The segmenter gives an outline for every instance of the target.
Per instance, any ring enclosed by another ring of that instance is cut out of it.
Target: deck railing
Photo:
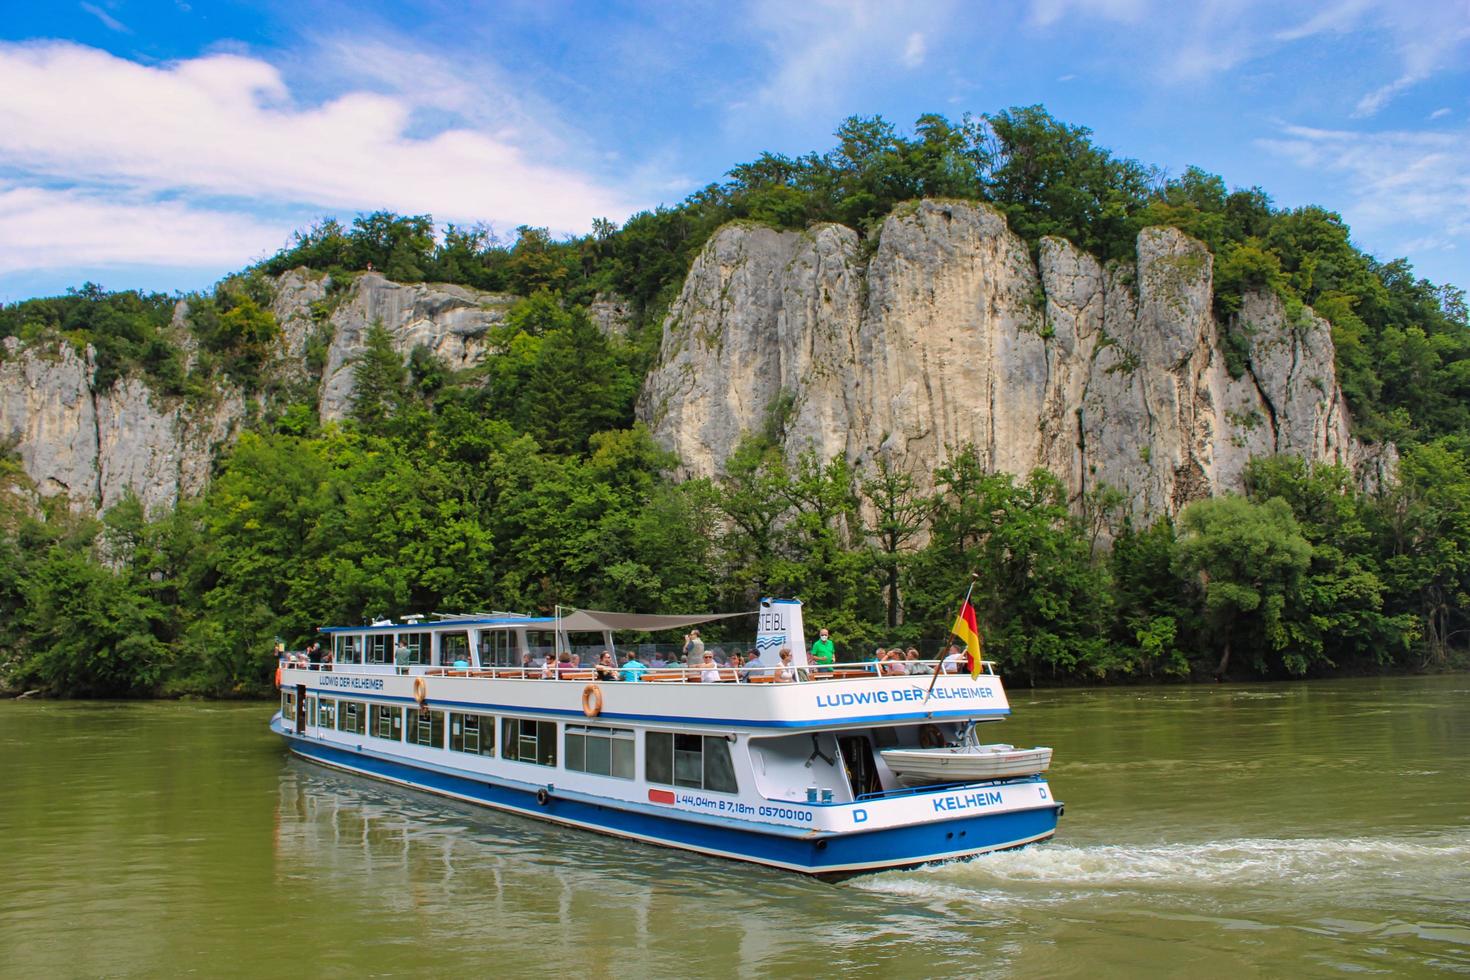
[[[891,665],[842,663],[829,667],[812,666],[785,668],[764,665],[714,668],[674,666],[648,667],[638,681],[645,683],[717,683],[703,678],[707,670],[718,671],[719,683],[783,684],[847,680],[905,678],[931,679],[936,672],[958,677],[965,675],[964,669],[943,671],[943,661],[904,661],[902,671],[883,669]],[[478,668],[416,665],[412,668],[400,667],[398,673],[418,676],[490,679],[547,680],[623,683],[623,666],[605,668],[613,676],[607,676],[594,667],[578,666],[570,670],[553,669],[549,671],[540,666],[517,668]],[[312,663],[289,654],[279,660],[280,666],[319,672],[380,674],[384,671],[361,671],[363,664]],[[982,674],[998,674],[995,661],[982,661]]]

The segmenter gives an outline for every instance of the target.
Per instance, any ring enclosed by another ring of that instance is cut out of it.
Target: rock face
[[[105,510],[131,491],[151,510],[204,490],[217,449],[231,439],[247,412],[246,398],[229,390],[212,406],[192,409],[177,400],[160,400],[139,378],[125,378],[104,391],[94,391],[92,353],[79,354],[68,344],[24,347],[8,337],[0,367],[0,443],[10,443],[41,495],[66,495],[76,509]],[[381,321],[404,356],[421,343],[453,369],[475,365],[490,352],[484,336],[517,299],[445,285],[399,285],[372,273],[358,276],[335,303],[324,277],[299,269],[278,279],[271,310],[282,330],[281,347],[271,369],[279,378],[312,381],[310,347],[326,345],[320,380],[320,411],[323,422],[343,419],[351,408],[354,364],[370,324]],[[174,335],[189,340],[183,301],[176,310]]]
[[[1227,371],[1212,310],[1212,256],[1202,244],[1172,229],[1148,228],[1138,236],[1137,262],[1104,266],[1059,238],[1041,243],[1039,267],[996,211],[968,202],[925,201],[896,211],[884,223],[875,254],[865,261],[853,231],[829,224],[798,234],[742,224],[723,228],[699,255],[666,321],[660,360],[645,385],[638,412],[692,475],[716,475],[745,433],[775,428],[792,458],[809,448],[825,458],[841,454],[860,467],[882,457],[926,481],[937,465],[962,445],[973,444],[988,467],[1020,474],[1042,465],[1061,477],[1075,498],[1103,483],[1123,491],[1135,514],[1174,513],[1191,500],[1238,487],[1250,457],[1279,451],[1352,466],[1370,483],[1389,465],[1353,440],[1336,376],[1329,324],[1309,312],[1293,323],[1274,294],[1247,295],[1239,318],[1249,336],[1248,369],[1237,379]]]
[[[76,507],[101,510],[114,505],[131,490],[150,509],[174,504],[180,497],[199,493],[206,484],[214,449],[231,437],[244,409],[239,396],[228,396],[213,406],[191,410],[183,404],[159,405],[143,382],[129,378],[100,393],[92,391],[93,362],[90,348],[81,356],[68,344],[21,349],[12,337],[6,339],[6,358],[0,365],[0,437],[13,443],[25,471],[43,495],[65,494]]]
[[[452,284],[396,284],[375,273],[365,273],[356,278],[343,303],[328,318],[333,333],[322,378],[320,409],[322,422],[341,420],[349,413],[352,402],[355,359],[363,352],[368,331],[374,323],[381,323],[393,338],[395,349],[406,356],[416,346],[423,345],[453,370],[477,365],[490,351],[485,334],[494,326],[502,323],[518,297],[481,292]],[[282,322],[282,311],[277,311],[278,322]]]

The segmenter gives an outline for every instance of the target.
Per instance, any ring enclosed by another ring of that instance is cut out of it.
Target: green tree
[[[1312,556],[1312,546],[1304,539],[1287,503],[1278,497],[1257,504],[1238,496],[1230,495],[1193,502],[1179,515],[1180,533],[1175,572],[1196,580],[1221,653],[1214,675],[1224,678],[1234,650],[1244,647],[1257,670],[1265,670],[1267,652],[1280,652],[1290,644],[1291,634],[1284,626],[1288,604],[1297,600]],[[1298,673],[1296,660],[1287,660],[1287,669]]]

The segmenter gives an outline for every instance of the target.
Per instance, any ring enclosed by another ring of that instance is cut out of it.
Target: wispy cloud
[[[910,34],[905,45],[903,56],[903,62],[906,68],[915,69],[923,65],[926,54],[926,41],[924,33],[916,31]]]
[[[827,0],[795,5],[780,0],[757,0],[752,12],[751,27],[763,41],[775,61],[774,70],[747,108],[796,116],[828,114],[857,81],[880,78],[889,70],[918,67],[928,55],[927,35],[950,17],[954,8],[953,0],[935,0],[906,4],[890,4],[867,0]]]
[[[1280,137],[1258,141],[1263,148],[1282,155],[1309,172],[1334,172],[1345,177],[1352,202],[1343,209],[1356,234],[1369,233],[1375,241],[1392,242],[1397,254],[1450,249],[1470,235],[1470,128],[1451,132],[1378,132],[1286,126]]]
[[[79,5],[82,10],[98,19],[105,27],[117,33],[132,34],[132,30],[127,26],[96,5],[87,2],[83,2]]]

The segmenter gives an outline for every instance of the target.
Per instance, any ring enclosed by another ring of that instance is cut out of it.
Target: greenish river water
[[[1470,973],[1470,676],[1275,685],[1011,692],[1016,716],[988,732],[1006,742],[1055,746],[1052,787],[1068,808],[1054,842],[940,867],[867,876],[836,885],[537,824],[339,774],[292,759],[266,726],[274,704],[3,702],[0,710],[0,973],[7,976],[180,975],[390,976],[394,975],[711,976],[1320,976],[1351,973]]]

